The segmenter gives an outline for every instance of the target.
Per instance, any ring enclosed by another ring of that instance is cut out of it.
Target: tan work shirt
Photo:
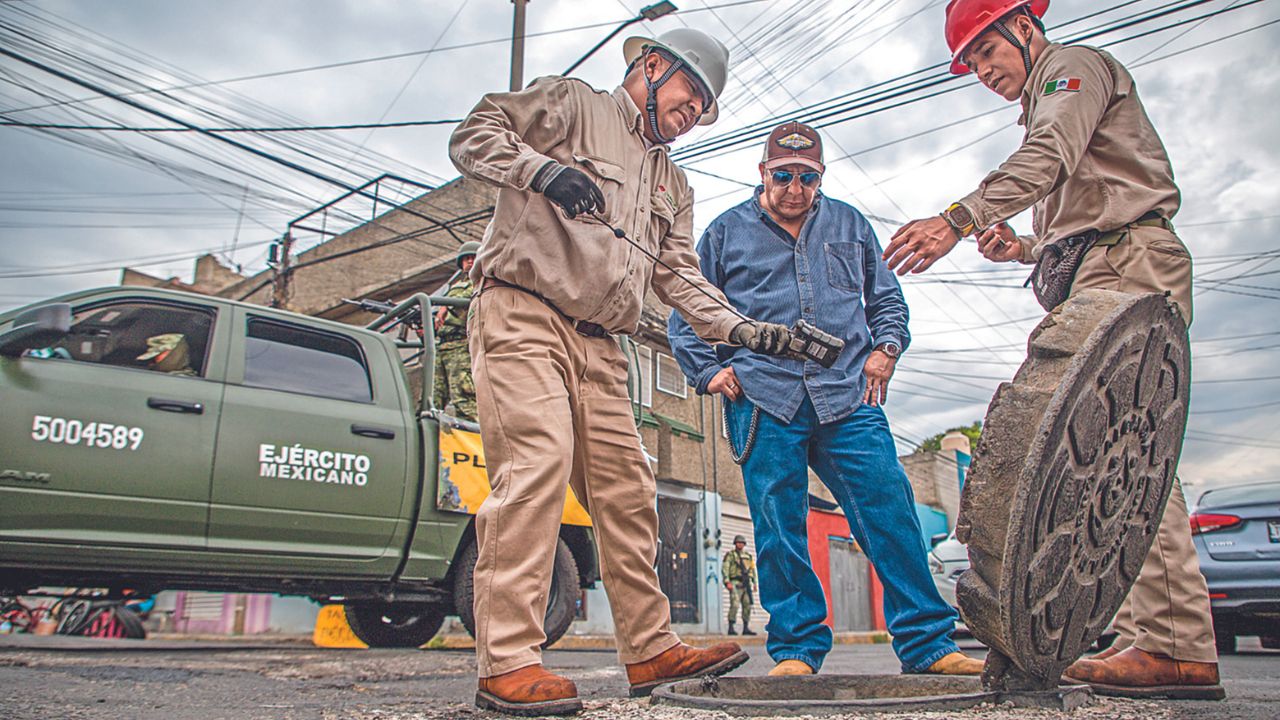
[[[1139,98],[1134,81],[1125,68],[1108,53],[1091,47],[1050,44],[1037,60],[1021,98],[1023,113],[1018,123],[1027,127],[1022,146],[982,182],[977,190],[959,201],[972,212],[977,228],[987,228],[1032,206],[1035,243],[1024,242],[1024,261],[1031,261],[1045,244],[1092,229],[1105,232],[1126,226],[1152,210],[1171,220],[1180,206],[1180,196],[1167,153]]]
[[[703,339],[723,342],[740,319],[585,215],[569,220],[556,205],[530,188],[534,176],[550,159],[583,171],[604,191],[606,219],[697,286],[727,304],[721,291],[706,281],[700,270],[692,239],[693,193],[682,170],[672,162],[664,145],[648,146],[642,134],[642,114],[623,87],[606,94],[576,80],[553,76],[539,78],[523,91],[486,94],[451,136],[449,155],[460,173],[501,187],[493,218],[487,229],[471,275],[475,282],[488,275],[537,293],[573,319],[596,323],[613,333],[634,333],[638,326],[647,289],[651,286],[660,300],[678,310]]]

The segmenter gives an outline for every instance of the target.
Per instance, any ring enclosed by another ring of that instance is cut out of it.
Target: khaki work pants
[[[627,387],[627,359],[612,338],[589,338],[578,334],[564,318],[534,296],[514,288],[491,287],[475,297],[469,335],[480,423],[492,491],[476,514],[479,555],[474,576],[478,676],[491,677],[539,663],[554,556],[567,487],[571,487],[592,517],[602,579],[612,608],[618,653],[623,664],[647,661],[680,642],[670,629],[669,605],[654,568],[657,542],[656,481],[642,452]]]
[[[1136,581],[1117,614],[1114,627],[1119,634],[1116,642],[1121,648],[1133,645],[1147,652],[1165,655],[1183,661],[1216,662],[1217,658],[1207,586],[1199,568],[1198,558],[1190,535],[1188,509],[1177,477],[1156,537]],[[1134,227],[1114,246],[1093,248],[1086,256],[1077,273],[1072,290],[1101,289],[1135,293],[1168,291],[1189,324],[1192,317],[1192,260],[1184,244],[1172,233],[1161,227]]]

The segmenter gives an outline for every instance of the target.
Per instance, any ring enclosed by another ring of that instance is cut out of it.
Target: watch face
[[[957,205],[948,211],[948,216],[954,224],[961,228],[966,228],[973,223],[972,217],[968,209],[961,205]]]
[[[901,350],[899,346],[893,343],[885,343],[878,348],[888,356],[896,359],[900,354]]]

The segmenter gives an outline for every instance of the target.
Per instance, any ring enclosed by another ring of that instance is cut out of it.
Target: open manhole
[[[654,703],[700,709],[717,710],[740,716],[788,716],[832,714],[854,712],[929,711],[959,710],[999,700],[997,693],[984,690],[979,678],[911,675],[817,675],[800,677],[736,677],[689,680],[660,687],[653,693]]]

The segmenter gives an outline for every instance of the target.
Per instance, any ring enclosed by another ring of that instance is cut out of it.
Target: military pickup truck
[[[175,589],[303,595],[324,603],[341,603],[354,633],[369,646],[418,646],[433,637],[448,614],[458,614],[472,632],[472,573],[476,559],[474,512],[489,490],[476,428],[430,407],[433,336],[430,319],[432,303],[456,305],[467,301],[415,295],[360,327],[233,301],[161,289],[117,287],[80,292],[0,315],[0,593],[21,594],[37,586],[79,586],[148,592]],[[589,520],[570,492],[558,546],[545,626],[549,644],[561,636],[575,617],[580,588],[593,586],[599,576]]]

